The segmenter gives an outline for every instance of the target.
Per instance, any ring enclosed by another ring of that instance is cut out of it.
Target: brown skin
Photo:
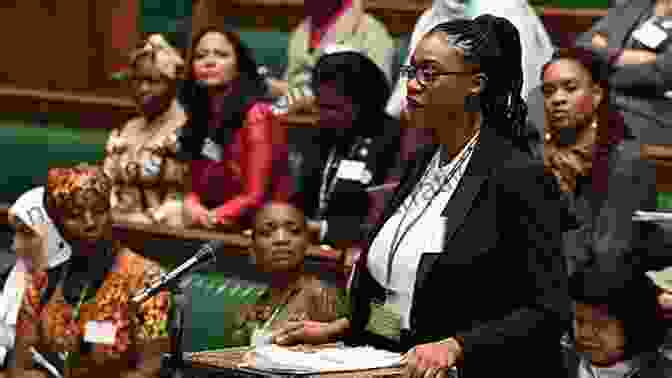
[[[65,210],[62,218],[64,237],[79,248],[73,249],[82,253],[95,254],[94,242],[98,240],[110,237],[112,228],[111,215],[109,208],[108,193],[102,194],[91,190],[76,193],[71,208]],[[125,373],[121,376],[136,377],[151,377],[156,375],[160,368],[161,354],[169,351],[169,345],[162,340],[158,340],[145,346],[146,349],[140,350],[142,357],[139,368]],[[22,362],[17,364],[17,368],[12,376],[23,377],[36,377],[39,372],[32,370],[24,370],[23,367],[29,366],[31,360],[26,341],[17,336],[17,359]],[[130,311],[133,312],[139,309],[132,306]]]
[[[623,360],[624,352],[625,339],[623,322],[610,315],[606,306],[601,306],[579,303],[575,303],[574,330],[577,351],[587,354],[590,358],[593,365],[603,367],[612,365]]]
[[[233,46],[225,35],[221,33],[212,31],[205,34],[198,42],[195,48],[192,66],[194,77],[198,80],[204,81],[209,87],[215,90],[223,88],[239,76],[235,52]]]
[[[331,128],[344,129],[352,127],[357,112],[356,107],[351,98],[343,95],[338,92],[335,83],[331,82],[324,82],[319,85],[318,95],[316,102],[319,109],[320,121],[320,127],[327,128]]]
[[[586,68],[576,61],[568,59],[561,59],[549,65],[544,71],[542,88],[544,96],[544,104],[547,122],[547,131],[552,133],[562,128],[574,128],[580,131],[586,131],[593,120],[596,109],[604,97],[604,91],[598,84],[594,82]]]
[[[43,225],[29,226],[24,223],[15,215],[10,213],[8,218],[10,226],[13,228],[14,232],[12,248],[16,252],[17,256],[23,258],[32,265],[32,268],[37,271],[46,269],[48,262],[46,240],[47,225]]]
[[[142,111],[144,116],[150,121],[164,113],[169,109],[176,92],[176,85],[175,81],[168,78],[163,75],[154,64],[150,55],[145,55],[136,60],[131,84],[135,101]]]
[[[426,36],[420,41],[411,60],[411,64],[419,68],[428,69],[435,73],[454,72],[459,73],[438,76],[424,88],[417,79],[409,80],[407,84],[407,90],[409,102],[408,116],[410,127],[434,128],[437,142],[445,145],[452,156],[456,155],[466,144],[479,128],[481,117],[480,113],[468,113],[464,111],[465,99],[468,95],[479,95],[485,87],[485,76],[478,72],[478,67],[465,62],[463,52],[458,48],[448,46],[445,34],[440,31]]]
[[[302,273],[305,252],[309,245],[309,236],[304,215],[297,209],[291,205],[279,203],[272,203],[263,208],[257,215],[254,223],[252,248],[258,267],[264,271],[272,273],[276,277],[286,280],[293,278]]]

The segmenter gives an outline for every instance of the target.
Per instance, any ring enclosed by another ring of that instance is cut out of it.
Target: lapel
[[[643,13],[647,12],[650,8],[651,4],[651,0],[636,0],[631,2],[618,13],[610,11],[608,24],[610,25],[608,38],[609,42],[609,46],[624,46],[628,37],[631,33],[636,25],[636,23],[641,17]]]
[[[502,138],[496,135],[495,131],[490,127],[486,126],[482,128],[481,134],[465,172],[454,192],[452,197],[448,202],[441,215],[446,218],[445,229],[444,249],[454,235],[456,230],[463,224],[470,209],[472,208],[474,199],[479,192],[483,183],[490,175],[496,163],[500,163],[506,160],[508,150],[510,154],[511,145]]]

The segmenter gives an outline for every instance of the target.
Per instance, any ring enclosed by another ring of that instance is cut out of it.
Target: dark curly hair
[[[486,124],[496,127],[499,134],[511,139],[515,145],[531,153],[526,134],[527,105],[521,95],[523,85],[522,52],[519,32],[511,22],[504,18],[496,17],[489,14],[484,14],[472,20],[460,19],[442,23],[434,27],[428,34],[441,33],[447,35],[450,46],[460,48],[464,53],[464,59],[466,63],[477,65],[486,77],[487,83],[484,90],[479,97],[482,113]]]

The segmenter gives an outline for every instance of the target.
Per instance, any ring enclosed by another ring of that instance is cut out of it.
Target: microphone
[[[179,266],[172,271],[163,276],[141,292],[132,298],[132,302],[139,305],[166,288],[178,283],[187,272],[192,271],[194,267],[211,263],[216,260],[216,256],[215,251],[224,246],[225,241],[215,240],[204,244],[195,255]]]

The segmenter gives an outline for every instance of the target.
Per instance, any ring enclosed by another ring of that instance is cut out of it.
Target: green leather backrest
[[[184,351],[198,351],[218,349],[227,347],[238,346],[232,339],[232,328],[239,309],[242,304],[254,304],[261,293],[261,286],[255,285],[242,281],[225,278],[222,274],[210,273],[208,274],[195,274],[188,292],[190,299],[190,313],[187,317],[189,321],[188,328],[188,335],[185,340]]]

